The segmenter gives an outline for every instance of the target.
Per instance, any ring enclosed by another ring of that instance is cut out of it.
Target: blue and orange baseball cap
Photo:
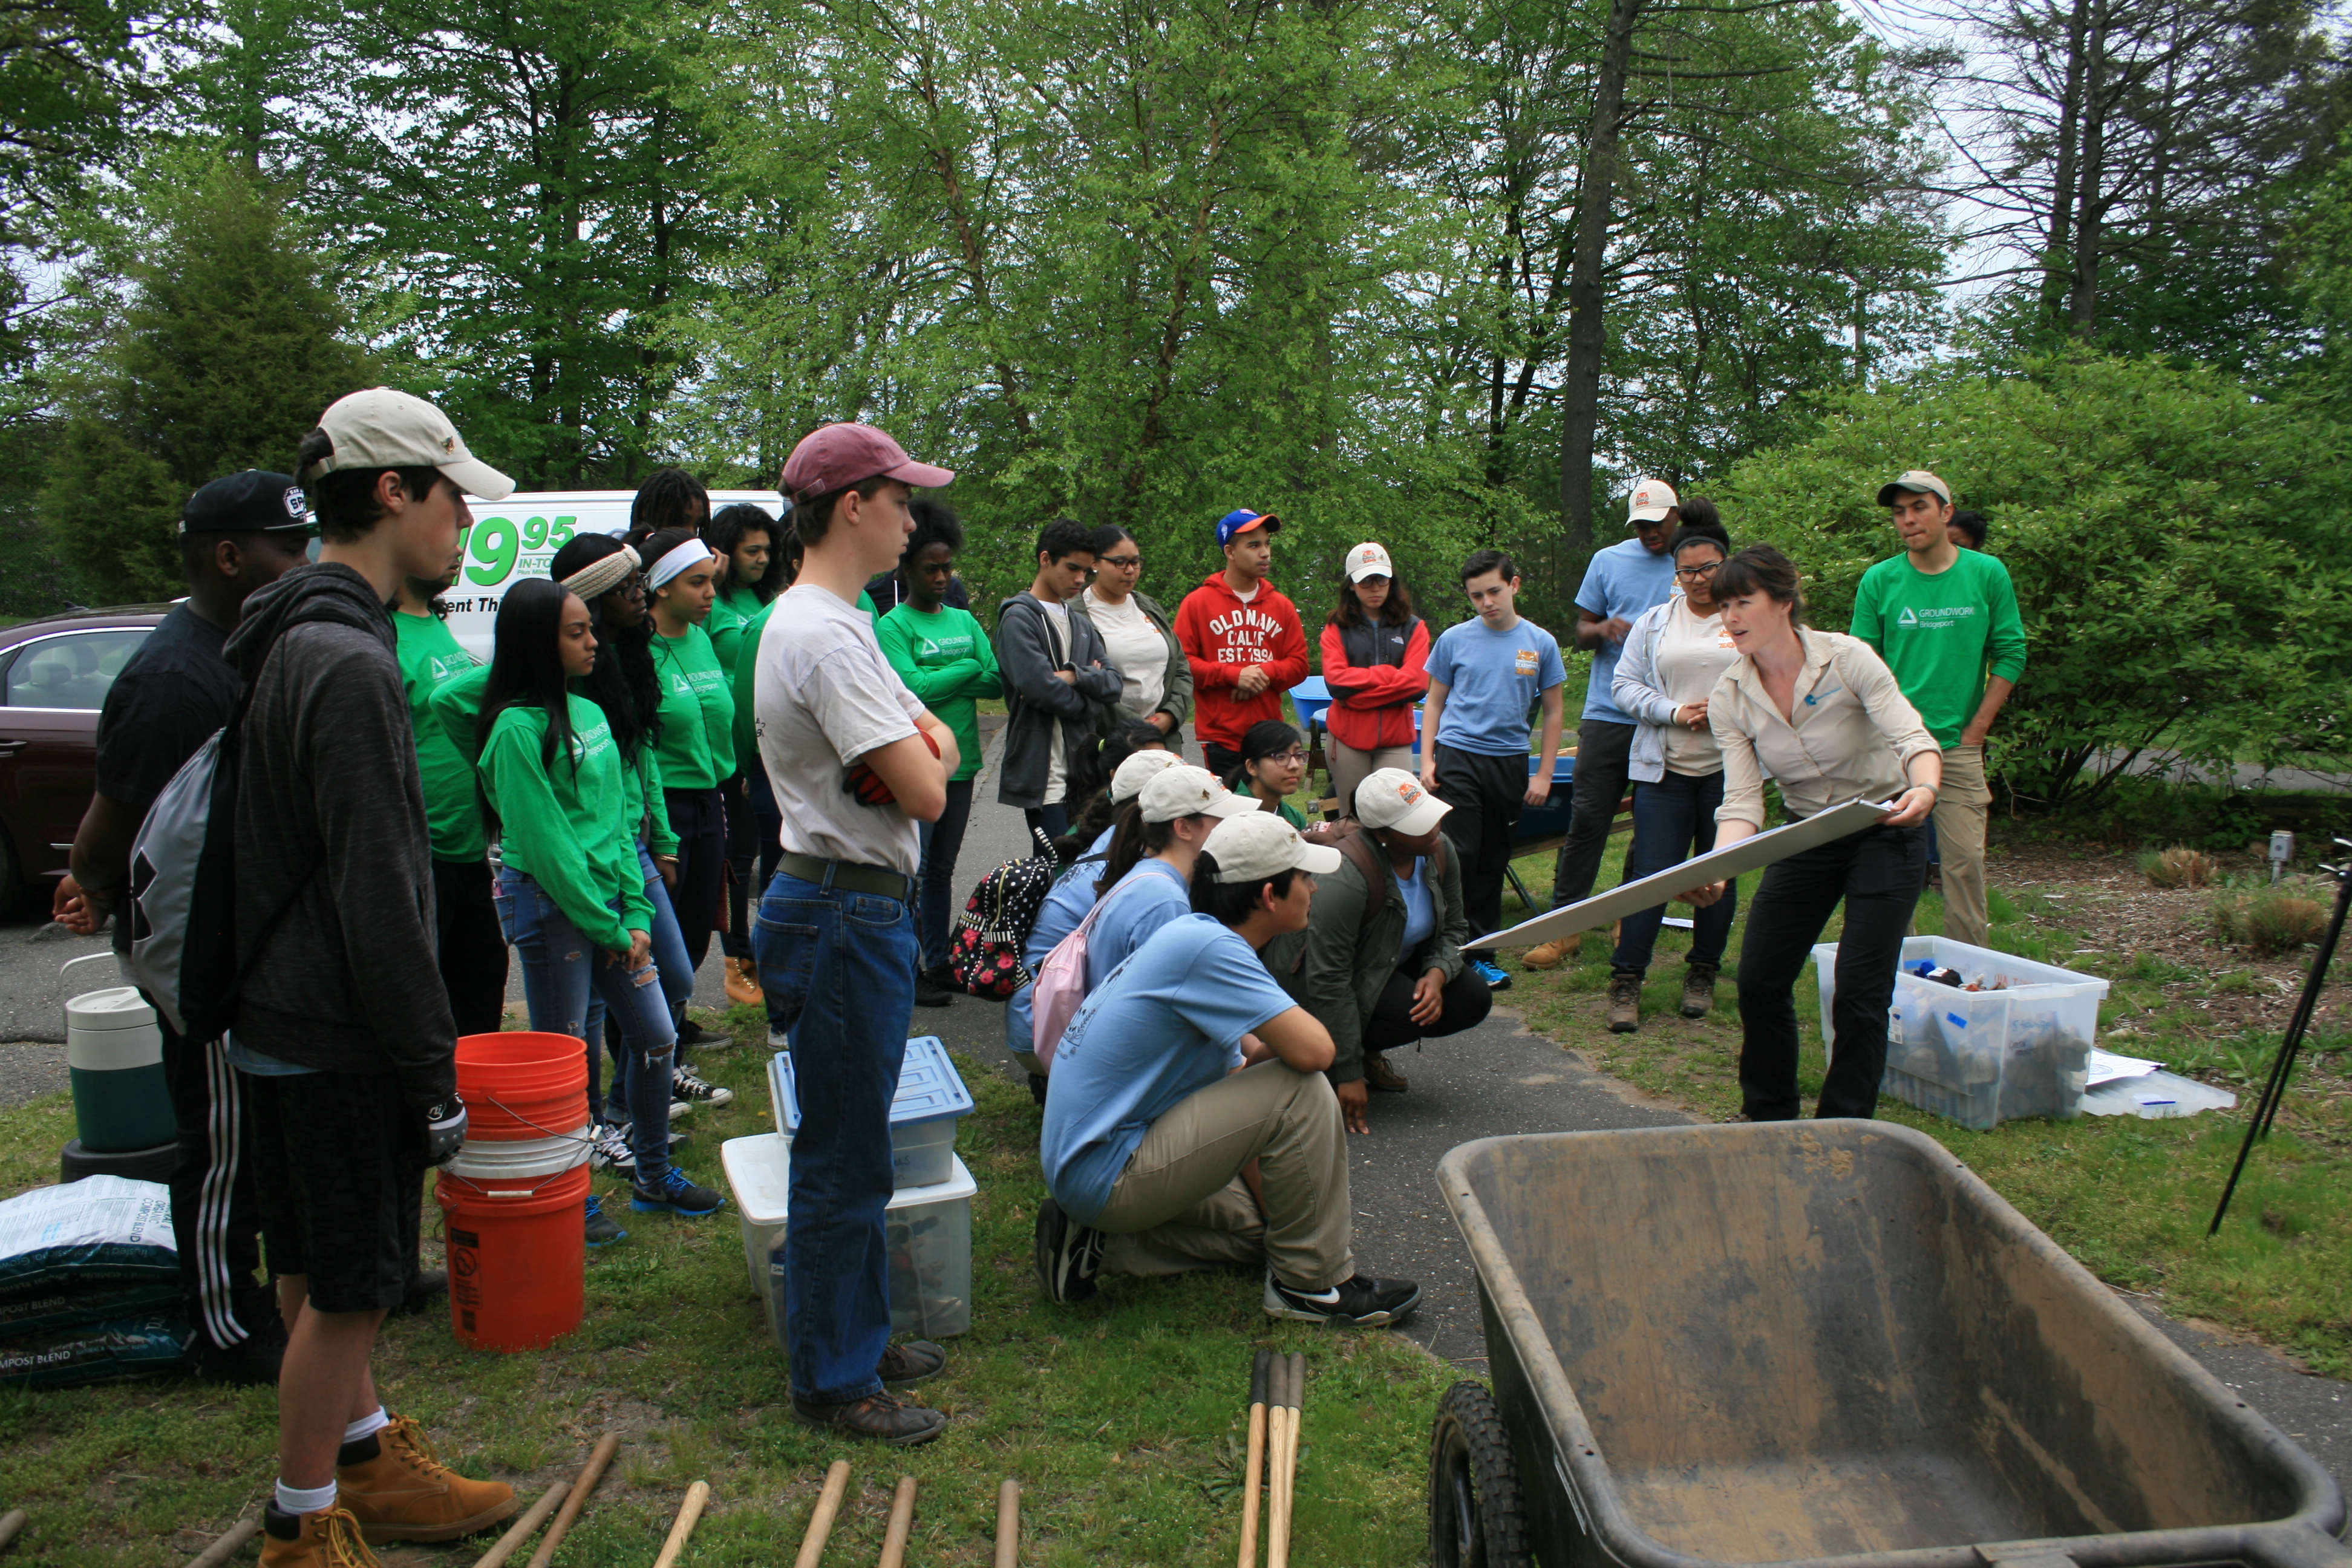
[[[1260,513],[1245,509],[1238,509],[1223,516],[1216,524],[1216,540],[1221,548],[1230,543],[1234,538],[1252,530],[1262,529],[1269,534],[1280,530],[1282,523],[1277,514]]]

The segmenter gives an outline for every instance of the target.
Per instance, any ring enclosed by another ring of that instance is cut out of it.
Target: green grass
[[[374,1366],[388,1406],[420,1418],[451,1461],[468,1474],[508,1479],[530,1496],[575,1467],[602,1430],[623,1435],[621,1456],[562,1553],[563,1568],[642,1568],[692,1479],[710,1480],[713,1501],[685,1558],[690,1568],[786,1562],[798,1544],[826,1464],[845,1457],[856,1468],[828,1563],[871,1562],[879,1551],[892,1484],[902,1472],[921,1482],[910,1562],[989,1563],[998,1480],[1009,1475],[1024,1484],[1024,1563],[1198,1563],[1233,1551],[1248,1368],[1255,1346],[1305,1351],[1310,1365],[1295,1534],[1321,1563],[1402,1564],[1421,1557],[1426,1426],[1452,1371],[1386,1333],[1323,1333],[1265,1318],[1256,1277],[1216,1271],[1163,1282],[1112,1281],[1104,1301],[1066,1310],[1041,1300],[1029,1260],[1039,1114],[1024,1091],[968,1060],[961,1066],[979,1104],[958,1142],[982,1189],[974,1208],[974,1331],[950,1342],[950,1372],[917,1393],[954,1418],[945,1438],[903,1453],[829,1439],[788,1423],[786,1370],[749,1285],[733,1212],[699,1221],[623,1213],[629,1237],[588,1258],[586,1320],[547,1352],[499,1356],[459,1348],[443,1314],[388,1324]],[[274,1473],[274,1394],[169,1379],[39,1394],[0,1391],[0,1507],[26,1507],[33,1522],[15,1558],[47,1565],[145,1565],[196,1548],[262,1496]],[[720,1184],[719,1142],[769,1129],[762,1048],[698,1054],[697,1067],[737,1091],[734,1105],[698,1114],[679,1163],[697,1179]],[[51,1181],[71,1110],[61,1095],[0,1115],[0,1194]],[[471,1563],[488,1538],[446,1548],[393,1548],[387,1563]],[[761,1029],[749,1009],[730,1019],[748,1043]]]
[[[2245,1129],[2244,1110],[2267,1073],[2277,1035],[2217,1035],[2198,1002],[2266,988],[2216,948],[2214,967],[2202,972],[2147,954],[2076,953],[2100,944],[2068,924],[2089,913],[2038,894],[2003,895],[1998,857],[1991,864],[1992,947],[2110,979],[2102,1035],[2128,1019],[2131,1031],[2115,1048],[2233,1089],[2242,1109],[2161,1121],[2127,1117],[2010,1122],[1980,1133],[1882,1096],[1877,1114],[1932,1134],[2093,1272],[2117,1288],[2158,1297],[2169,1313],[2221,1322],[2301,1355],[2322,1373],[2352,1376],[2352,1038],[2320,1037],[2288,1097],[2273,1137],[2256,1152],[2221,1237],[2208,1243],[2204,1231]],[[1589,933],[1580,953],[1558,972],[1530,973],[1506,953],[1517,981],[1507,999],[1524,1010],[1530,1026],[1583,1054],[1591,1065],[1705,1118],[1723,1121],[1738,1114],[1738,1011],[1727,973],[1708,1018],[1685,1021],[1677,1012],[1687,933],[1666,931],[1648,974],[1640,1029],[1627,1036],[1607,1032],[1608,932]],[[1810,969],[1797,983],[1802,1047],[1801,1082],[1809,1105],[1819,1090],[1823,1067],[1815,980]],[[1519,863],[1539,906],[1549,898],[1549,859]],[[1924,893],[1914,929],[1927,934],[1941,930],[1941,900]],[[1741,879],[1742,910],[1727,957],[1736,963],[1754,876]],[[1627,838],[1619,837],[1598,885],[1614,885]],[[1517,900],[1506,892],[1505,921],[1518,919]],[[1822,941],[1836,941],[1843,921],[1834,918]]]

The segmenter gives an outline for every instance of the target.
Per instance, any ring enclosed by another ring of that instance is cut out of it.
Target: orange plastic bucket
[[[509,1031],[461,1037],[457,1042],[456,1056],[457,1088],[468,1110],[468,1139],[488,1142],[516,1141],[568,1135],[588,1121],[586,1047],[580,1038],[552,1033]]]
[[[590,1187],[590,1170],[583,1164],[557,1175],[478,1183],[443,1173],[436,1183],[435,1197],[444,1211],[453,1330],[459,1342],[482,1350],[516,1351],[542,1348],[579,1326],[584,1305],[584,1202]]]

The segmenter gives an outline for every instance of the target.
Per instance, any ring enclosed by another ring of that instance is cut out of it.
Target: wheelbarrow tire
[[[1517,1472],[1499,1411],[1489,1391],[1477,1382],[1456,1382],[1440,1400],[1432,1432],[1428,1497],[1430,1560],[1433,1568],[1532,1568],[1528,1525]]]

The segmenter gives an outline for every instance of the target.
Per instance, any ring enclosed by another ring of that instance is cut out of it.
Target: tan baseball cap
[[[1678,497],[1670,485],[1660,479],[1643,479],[1637,481],[1629,501],[1628,523],[1660,521],[1678,506]]]
[[[1222,884],[1265,881],[1293,868],[1321,876],[1337,869],[1342,859],[1339,850],[1308,843],[1291,824],[1275,813],[1252,808],[1247,814],[1221,820],[1203,843],[1202,852],[1214,857],[1217,866],[1214,880]]]
[[[1143,821],[1158,823],[1200,815],[1219,818],[1235,817],[1262,810],[1256,799],[1234,794],[1204,768],[1188,764],[1162,769],[1148,780],[1140,791],[1139,805]]]
[[[1933,493],[1949,506],[1953,500],[1947,484],[1928,470],[1914,469],[1906,472],[1881,487],[1877,496],[1877,505],[1892,506],[1902,493]]]
[[[446,416],[426,400],[381,385],[349,395],[331,405],[318,421],[331,441],[331,455],[309,466],[299,478],[306,487],[329,473],[358,468],[434,468],[445,474],[467,494],[489,502],[503,500],[516,489],[514,479],[474,458]]]
[[[1119,805],[1139,795],[1150,779],[1165,770],[1181,765],[1183,759],[1175,752],[1164,750],[1151,750],[1135,752],[1121,763],[1113,774],[1110,797],[1114,805]]]
[[[1435,828],[1452,808],[1428,793],[1412,774],[1402,769],[1383,768],[1368,774],[1358,785],[1354,798],[1355,816],[1368,828],[1392,828],[1416,837]]]

